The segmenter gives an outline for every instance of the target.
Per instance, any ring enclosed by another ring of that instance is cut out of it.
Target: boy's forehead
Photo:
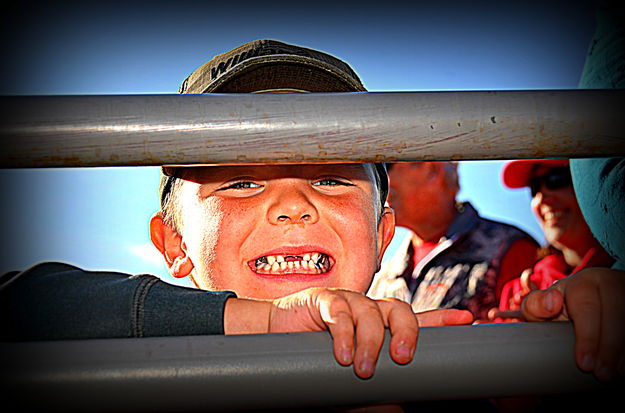
[[[336,175],[341,177],[374,181],[373,168],[370,164],[350,163],[348,164],[301,164],[279,165],[252,165],[230,166],[212,166],[184,168],[181,178],[185,180],[200,183],[204,183],[220,181],[241,177],[246,177],[258,179],[276,179],[292,177],[303,178],[312,178],[316,176],[327,176]]]

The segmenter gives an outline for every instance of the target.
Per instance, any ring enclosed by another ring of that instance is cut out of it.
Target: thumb
[[[521,305],[522,314],[527,321],[541,321],[557,319],[562,314],[564,301],[562,293],[554,287],[546,290],[536,290],[529,294],[523,301]]]
[[[532,288],[532,284],[530,280],[530,278],[533,273],[532,269],[528,268],[521,274],[520,281],[523,293],[526,294],[531,291],[536,289],[537,288]]]

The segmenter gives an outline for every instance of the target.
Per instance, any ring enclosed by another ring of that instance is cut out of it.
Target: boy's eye
[[[338,185],[344,186],[348,186],[349,184],[345,182],[336,179],[328,178],[324,178],[326,179],[321,179],[316,181],[311,184],[314,186],[340,186]]]
[[[226,187],[222,189],[246,189],[259,188],[262,186],[258,184],[253,182],[247,181],[242,181],[240,182],[236,182],[227,186],[228,187]]]

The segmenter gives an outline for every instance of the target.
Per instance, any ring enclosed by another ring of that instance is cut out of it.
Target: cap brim
[[[206,75],[209,71],[196,71],[203,76],[194,77],[193,75],[189,78],[187,88],[183,93],[248,93],[277,88],[293,89],[311,92],[346,92],[367,91],[364,87],[353,80],[331,65],[304,56],[282,55],[262,56],[248,59],[244,62],[240,63],[232,70],[213,81],[209,80]]]
[[[522,188],[530,185],[530,179],[534,176],[534,172],[539,166],[551,168],[569,165],[569,159],[530,159],[528,160],[519,160],[511,161],[505,164],[502,171],[502,180],[505,185],[510,188]]]

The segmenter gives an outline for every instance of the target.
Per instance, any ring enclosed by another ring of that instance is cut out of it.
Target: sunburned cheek
[[[347,205],[339,205],[331,209],[330,212],[334,224],[341,227],[341,232],[360,237],[366,236],[367,239],[375,238],[377,230],[377,217],[375,212],[371,206],[365,206],[361,203],[354,203]]]
[[[357,196],[346,198],[338,197],[334,200],[327,203],[326,208],[333,216],[342,221],[359,220],[367,222],[373,222],[376,216],[375,209],[370,195],[363,193]]]
[[[184,225],[184,233],[183,237],[187,247],[187,251],[195,267],[195,276],[200,280],[210,280],[214,269],[219,261],[219,246],[222,242],[219,235],[223,233],[224,215],[219,203],[211,200],[206,200],[185,216]]]
[[[371,205],[363,202],[349,204],[349,206],[343,205],[339,208],[336,208],[332,218],[332,223],[336,232],[340,235],[345,251],[349,251],[347,260],[342,267],[347,271],[353,273],[350,277],[349,283],[355,283],[361,287],[368,284],[373,273],[377,269],[378,247],[377,226],[378,222],[377,217],[377,213]]]
[[[254,229],[258,220],[255,216],[253,208],[247,208],[243,205],[232,204],[221,200],[217,206],[211,209],[213,215],[210,218],[211,224],[205,226],[204,237],[202,243],[204,247],[202,251],[204,265],[207,275],[221,283],[226,279],[232,277],[233,273],[241,271],[241,264],[239,253],[245,246],[251,233]]]

